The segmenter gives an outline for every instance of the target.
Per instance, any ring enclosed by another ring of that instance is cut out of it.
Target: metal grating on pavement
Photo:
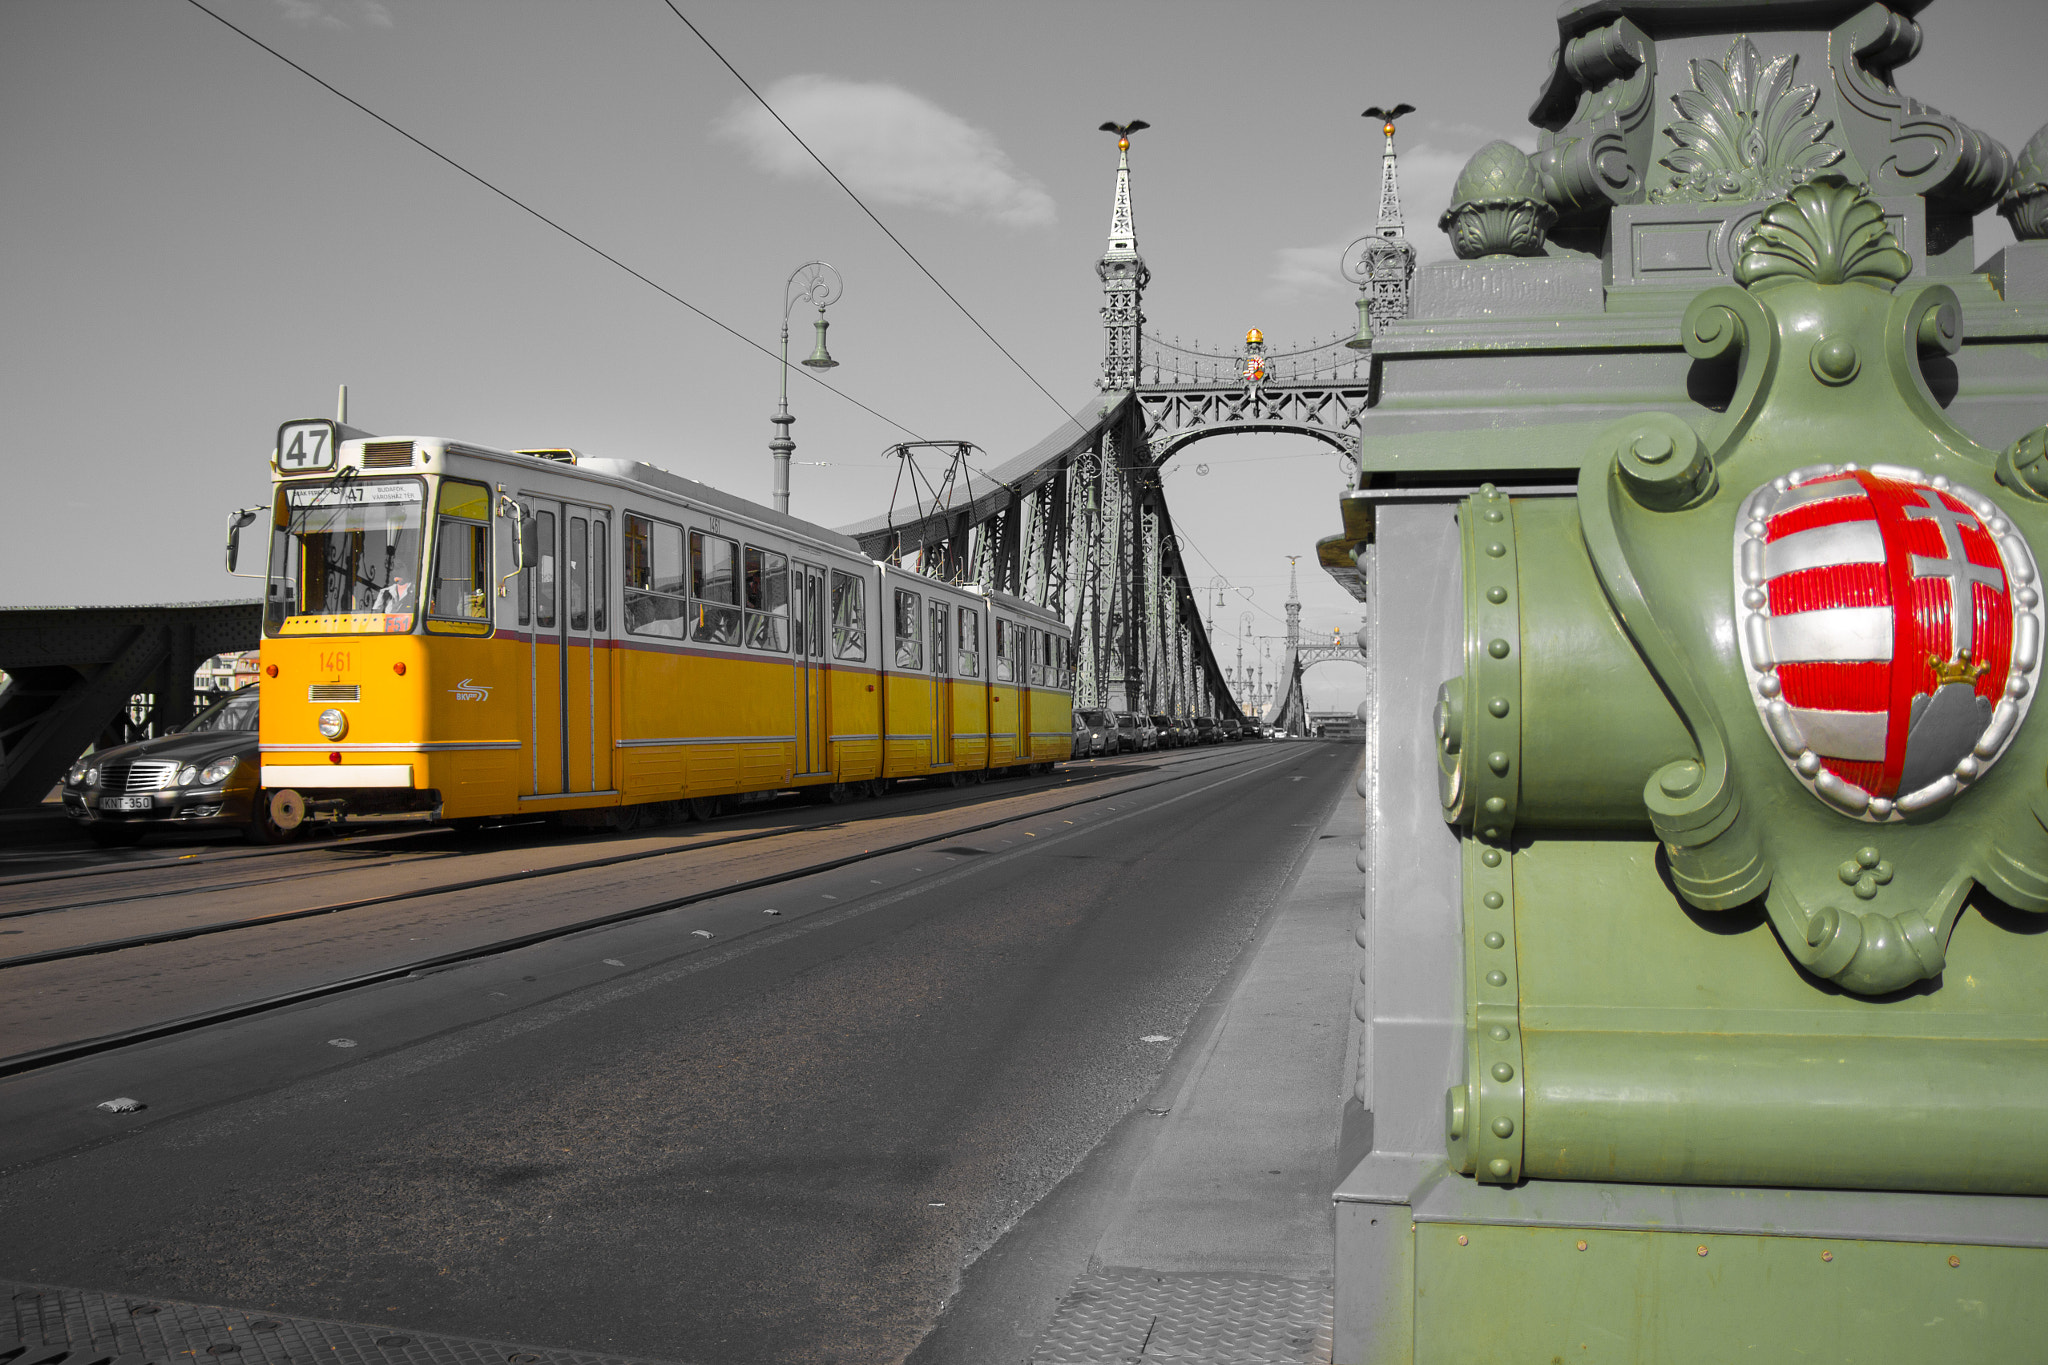
[[[287,1317],[221,1307],[0,1281],[11,1315],[0,1317],[0,1365],[190,1365],[209,1358],[223,1365],[501,1365],[658,1365],[651,1361],[427,1334],[405,1329]]]
[[[1332,1355],[1332,1292],[1329,1284],[1267,1276],[1170,1274],[1118,1269],[1084,1276],[1062,1298],[1052,1324],[1031,1355],[1031,1365],[1148,1365],[1152,1362],[1199,1361],[1206,1365],[1327,1365]]]

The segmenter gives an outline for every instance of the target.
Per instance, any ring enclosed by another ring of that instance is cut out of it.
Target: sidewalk
[[[1326,1362],[1330,1359],[1334,1226],[1330,1193],[1341,1176],[1339,1150],[1354,1057],[1352,991],[1362,952],[1352,938],[1362,882],[1355,863],[1364,810],[1354,782],[1367,753],[1361,745],[1340,797],[1312,844],[1205,1044],[1170,1101],[1154,1140],[1116,1204],[1084,1275],[1062,1298],[1054,1320],[1030,1358],[1037,1365],[1142,1359],[1218,1362]]]

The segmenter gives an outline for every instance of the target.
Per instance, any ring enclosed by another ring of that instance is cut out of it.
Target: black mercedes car
[[[100,845],[131,845],[152,829],[239,828],[254,842],[275,842],[287,836],[272,820],[260,789],[258,688],[251,685],[212,705],[175,733],[90,754],[75,763],[65,777],[62,794],[65,810]]]

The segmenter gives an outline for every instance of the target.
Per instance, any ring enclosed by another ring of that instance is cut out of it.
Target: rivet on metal
[[[1507,699],[1503,697],[1496,697],[1489,700],[1487,707],[1490,714],[1497,718],[1505,718],[1511,708]]]
[[[1485,809],[1491,814],[1499,814],[1505,811],[1506,803],[1504,798],[1496,796],[1488,799],[1485,803]]]
[[[1497,1179],[1506,1180],[1513,1168],[1510,1162],[1504,1158],[1494,1158],[1489,1164],[1489,1170]]]
[[[1496,1136],[1504,1139],[1512,1136],[1515,1129],[1514,1120],[1505,1116],[1493,1120],[1491,1127]]]
[[[1487,600],[1496,605],[1504,603],[1507,597],[1507,591],[1503,586],[1496,585],[1489,588],[1486,593]]]
[[[1496,750],[1488,755],[1487,760],[1489,768],[1497,775],[1502,775],[1506,773],[1510,765],[1509,755],[1503,751]]]
[[[1504,513],[1498,509],[1489,509],[1485,514],[1487,521],[1498,522],[1504,519]]]
[[[1500,987],[1506,985],[1506,978],[1503,972],[1495,970],[1488,973],[1486,979],[1489,985]]]
[[[1498,849],[1487,849],[1481,854],[1481,859],[1486,867],[1496,867],[1500,864],[1501,855]]]
[[[1487,933],[1484,939],[1486,946],[1493,949],[1498,949],[1504,946],[1504,936],[1497,931]]]
[[[1500,892],[1490,891],[1483,896],[1483,903],[1490,909],[1500,909],[1505,902]]]
[[[1507,1041],[1511,1032],[1504,1026],[1495,1024],[1489,1031],[1489,1035],[1494,1041],[1503,1042]]]
[[[1495,638],[1489,642],[1487,648],[1490,655],[1497,659],[1505,659],[1510,651],[1510,644],[1505,638]]]
[[[1493,1065],[1492,1073],[1495,1080],[1505,1082],[1512,1080],[1514,1075],[1514,1069],[1510,1064],[1504,1062]]]
[[[1485,548],[1485,552],[1491,557],[1499,558],[1506,554],[1506,545],[1500,542],[1491,542]]]

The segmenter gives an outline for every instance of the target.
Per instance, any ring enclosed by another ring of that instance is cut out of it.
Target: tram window
[[[895,593],[894,637],[895,641],[895,663],[898,668],[922,669],[922,629],[919,595],[911,591],[899,589]]]
[[[516,624],[523,626],[531,623],[531,574],[516,569],[517,560],[515,536],[516,521],[506,521],[506,534],[502,541],[507,564],[515,566],[513,577],[516,587]]]
[[[592,522],[591,577],[591,595],[593,630],[601,634],[607,632],[608,578],[608,521],[601,513]]]
[[[694,639],[701,642],[724,644],[738,644],[740,623],[737,542],[692,530],[690,534],[692,591],[695,612]]]
[[[419,610],[418,595],[424,505],[420,480],[354,480],[294,485],[280,490],[273,518],[274,525],[266,615],[273,631],[319,631],[333,627],[314,620],[294,624],[292,617],[382,614],[384,631],[409,631]]]
[[[487,527],[443,515],[436,532],[435,569],[427,610],[434,617],[468,620],[483,619],[487,614],[489,571],[489,532]]]
[[[1017,630],[1013,623],[997,618],[995,625],[996,661],[995,668],[995,682],[1014,682],[1016,678],[1015,657],[1017,650],[1016,634]]]
[[[834,569],[831,574],[831,608],[835,658],[865,661],[866,656],[866,624],[864,598],[864,581],[855,575]]]
[[[1025,632],[1027,647],[1027,678],[1030,685],[1038,686],[1045,682],[1042,656],[1043,632],[1034,627],[1026,627]]]
[[[682,529],[676,526],[629,513],[624,518],[623,548],[624,552],[625,623],[629,632],[678,639],[685,637],[688,612]]]
[[[749,648],[787,652],[789,627],[788,562],[785,555],[748,545],[745,550],[745,642]]]
[[[960,610],[958,618],[957,655],[957,674],[965,678],[980,678],[980,617],[975,610],[969,608]]]
[[[1039,665],[1040,676],[1038,680],[1042,685],[1050,687],[1056,684],[1053,663],[1053,637],[1047,632],[1034,629],[1034,637],[1038,645]]]
[[[929,635],[932,645],[932,667],[935,674],[942,676],[946,674],[947,639],[949,634],[947,617],[948,609],[945,604],[935,600],[930,603]]]
[[[536,594],[535,624],[537,628],[553,628],[556,624],[558,543],[556,531],[557,517],[553,511],[540,511],[536,518],[539,544],[538,563],[534,571]]]
[[[569,539],[567,550],[568,618],[569,629],[586,633],[589,628],[588,521],[586,517],[575,516],[568,519]]]

